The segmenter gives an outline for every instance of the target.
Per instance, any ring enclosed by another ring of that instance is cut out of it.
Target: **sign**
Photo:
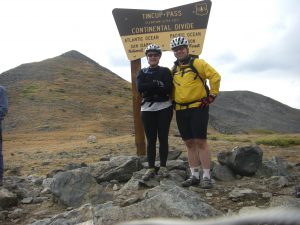
[[[205,0],[194,3],[160,11],[154,10],[124,9],[117,8],[112,11],[113,15],[126,52],[128,59],[132,61],[144,57],[144,49],[150,44],[158,44],[163,51],[170,51],[170,42],[174,37],[183,36],[189,40],[189,44],[190,54],[197,55],[201,55],[211,7],[211,0]]]

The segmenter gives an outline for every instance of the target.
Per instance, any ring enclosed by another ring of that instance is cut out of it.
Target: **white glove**
[[[163,82],[158,80],[153,80],[153,81],[157,86],[158,87],[163,88],[165,86]]]

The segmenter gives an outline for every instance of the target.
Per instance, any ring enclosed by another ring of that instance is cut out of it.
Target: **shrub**
[[[30,85],[32,86],[29,86],[22,91],[23,94],[25,95],[35,93],[38,91],[38,87],[34,85]]]
[[[267,138],[263,139],[263,138],[256,140],[255,144],[260,144],[274,146],[287,147],[295,145],[300,145],[300,138],[294,137],[270,137],[272,138]]]

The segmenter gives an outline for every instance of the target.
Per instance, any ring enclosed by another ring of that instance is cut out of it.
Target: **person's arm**
[[[146,81],[145,76],[145,75],[142,70],[140,70],[137,76],[137,88],[138,92],[143,93],[148,91],[148,92],[156,88],[157,88],[157,86],[152,80],[150,81]]]
[[[159,72],[163,73],[161,75],[162,78],[161,79],[162,83],[163,81],[163,85],[162,87],[158,89],[158,93],[160,94],[171,95],[173,86],[173,78],[171,72],[168,68],[161,68],[163,69]]]
[[[0,87],[0,120],[3,120],[8,111],[8,102],[6,92],[4,88],[2,87]]]
[[[203,78],[204,82],[207,78],[209,80],[210,92],[210,94],[214,96],[215,98],[219,93],[219,91],[221,78],[220,74],[211,66],[205,61],[201,59],[195,59],[195,65],[194,63],[195,68],[199,71],[199,75]]]

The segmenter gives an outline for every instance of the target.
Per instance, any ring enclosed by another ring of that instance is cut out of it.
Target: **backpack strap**
[[[173,77],[176,72],[177,70],[177,65],[174,63],[174,64],[171,71],[172,75]]]
[[[195,68],[194,63],[195,58],[193,57],[191,57],[189,62],[189,66],[191,69],[196,75],[194,79],[197,79],[198,76],[199,78],[202,82],[205,88],[207,96],[209,95],[209,88],[206,82],[206,81],[203,80],[199,73],[197,69]]]

